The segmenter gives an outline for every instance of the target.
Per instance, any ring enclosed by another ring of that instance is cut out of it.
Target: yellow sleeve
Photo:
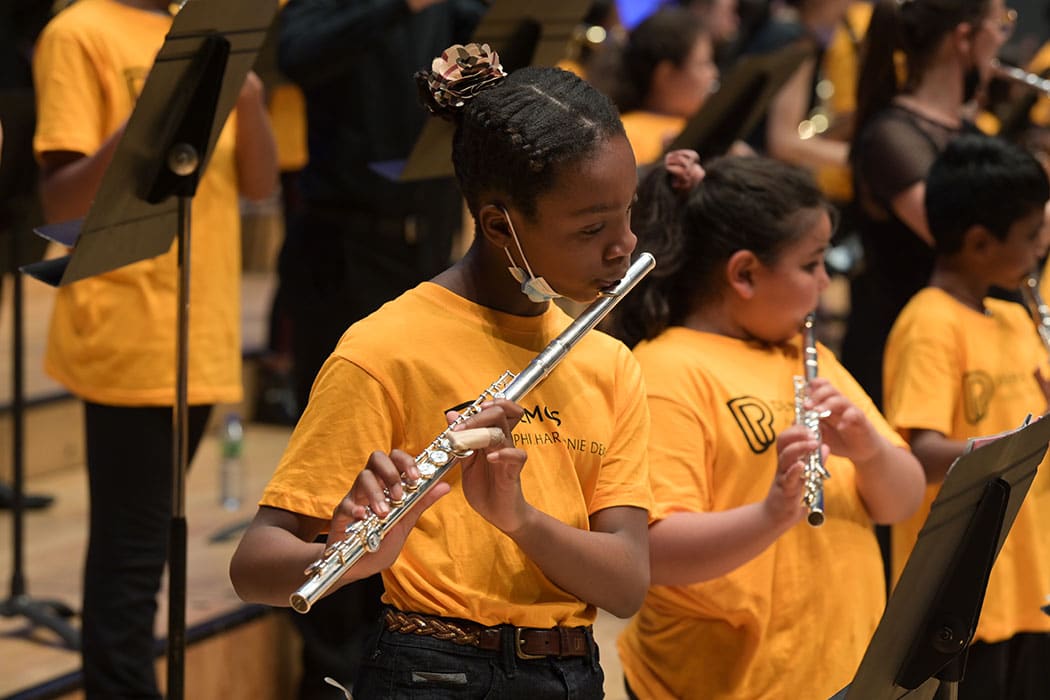
[[[621,371],[617,375],[614,385],[616,392],[616,428],[612,439],[603,458],[597,482],[588,506],[588,515],[604,508],[616,506],[633,506],[652,510],[652,496],[649,481],[649,464],[647,451],[650,431],[650,416],[640,369],[627,349],[623,348],[620,354]]]
[[[314,384],[306,410],[294,430],[287,448],[260,501],[260,505],[275,507],[326,520],[330,518],[335,507],[346,494],[373,451],[390,451],[397,442],[402,431],[388,395],[377,381],[357,365],[342,357],[333,354],[324,364]]]
[[[34,82],[37,98],[37,120],[34,138],[34,150],[36,154],[52,151],[69,151],[89,155],[95,152],[105,140],[103,107],[100,103],[104,90],[99,73],[86,47],[68,32],[45,31],[35,50],[33,61]]]
[[[709,469],[707,455],[712,454],[703,420],[695,408],[667,398],[650,398],[649,403],[653,424],[650,447],[651,478],[654,503],[652,519],[660,520],[676,512],[703,512],[713,510]]]
[[[954,406],[958,405],[962,370],[954,344],[954,335],[948,327],[937,323],[930,313],[920,317],[902,314],[898,321],[887,345],[884,362],[885,371],[884,386],[886,415],[891,425],[902,431],[917,429],[933,430],[946,435],[952,434]]]

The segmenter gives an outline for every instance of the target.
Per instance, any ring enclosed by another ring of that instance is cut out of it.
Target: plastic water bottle
[[[235,413],[228,413],[225,419],[222,434],[222,452],[220,468],[220,506],[229,511],[235,511],[239,509],[241,502],[242,454],[243,450],[243,427],[239,415]]]

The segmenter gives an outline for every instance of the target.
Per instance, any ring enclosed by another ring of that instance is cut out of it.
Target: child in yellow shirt
[[[243,599],[283,606],[304,580],[302,572],[324,549],[313,538],[327,531],[329,543],[343,539],[345,526],[372,511],[383,517],[404,492],[400,481],[419,478],[414,459],[445,427],[450,408],[472,400],[506,370],[519,371],[571,322],[550,300],[559,295],[587,303],[623,278],[636,242],[628,222],[636,188],[635,159],[610,100],[568,71],[530,67],[506,76],[486,45],[448,48],[421,83],[432,110],[456,122],[452,162],[476,226],[475,241],[461,261],[350,327],[320,372],[291,442],[231,563],[232,582]],[[453,691],[465,697],[598,697],[603,680],[591,629],[598,606],[624,617],[636,612],[648,584],[647,513],[651,496],[647,476],[648,415],[638,365],[625,346],[599,332],[588,333],[522,405],[495,399],[465,425],[499,427],[505,442],[464,460],[385,536],[378,551],[359,559],[338,584],[382,572],[387,606],[366,649],[353,693],[359,697],[430,697]]]
[[[650,458],[654,505],[650,535],[652,586],[642,608],[618,642],[626,680],[638,698],[827,698],[849,683],[882,613],[885,595],[881,559],[871,524],[902,520],[919,504],[923,483],[921,468],[857,384],[823,345],[817,345],[818,377],[810,382],[809,408],[829,414],[820,421],[821,447],[803,426],[795,425],[793,376],[804,374],[800,328],[829,281],[822,260],[832,235],[834,212],[808,173],[772,159],[728,157],[712,162],[701,182],[694,152],[674,152],[642,185],[634,223],[640,241],[666,261],[620,305],[616,324],[642,365],[652,418]],[[831,448],[825,464],[832,477],[823,483],[825,522],[818,529],[805,523],[800,460],[816,450]]]
[[[1047,245],[1040,232],[1050,191],[1045,173],[1033,156],[1003,141],[979,135],[955,139],[936,160],[927,175],[925,201],[929,227],[936,240],[936,262],[929,285],[917,293],[903,309],[890,334],[885,357],[886,414],[890,421],[908,439],[930,482],[923,505],[913,517],[892,527],[892,558],[895,578],[900,575],[950,464],[964,452],[967,438],[994,434],[1018,427],[1028,414],[1043,414],[1047,406],[1046,386],[1036,369],[1045,367],[1047,356],[1030,318],[1019,304],[986,297],[992,285],[1014,290],[1036,266]],[[1044,467],[1018,513],[991,574],[974,642],[969,652],[959,698],[1033,698],[1050,696],[1050,618],[1039,610],[1050,593],[1050,504],[1044,503],[1047,477]]]

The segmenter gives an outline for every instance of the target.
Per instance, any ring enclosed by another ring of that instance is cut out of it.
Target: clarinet
[[[812,527],[821,526],[824,521],[824,504],[823,481],[831,477],[824,465],[820,442],[820,419],[829,416],[830,412],[820,412],[805,408],[804,404],[809,395],[809,382],[816,378],[818,369],[815,330],[815,314],[811,313],[806,317],[803,327],[803,354],[804,376],[793,376],[794,392],[795,422],[806,426],[812,436],[818,443],[817,448],[805,457],[803,477],[804,483],[803,503],[808,509],[807,521]]]
[[[1039,279],[1037,274],[1033,273],[1026,277],[1021,286],[1021,294],[1035,325],[1044,346],[1050,355],[1050,309],[1044,301],[1039,291]]]
[[[385,534],[460,460],[473,454],[473,450],[499,443],[504,437],[499,429],[454,430],[480,411],[482,402],[496,398],[505,398],[511,401],[519,400],[542,381],[587,332],[596,327],[613,308],[655,265],[654,256],[643,251],[615,287],[605,292],[587,308],[519,373],[505,372],[494,382],[414,459],[421,477],[413,482],[402,482],[403,498],[397,501],[387,498],[392,509],[384,519],[370,511],[366,517],[347,526],[344,539],[328,546],[319,559],[305,569],[306,580],[290,597],[290,606],[298,612],[306,613],[318,599],[367,553],[378,551]]]

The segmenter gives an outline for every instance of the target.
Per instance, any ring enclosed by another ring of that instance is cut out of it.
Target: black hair
[[[608,98],[571,72],[552,67],[526,67],[514,72],[493,86],[482,90],[458,109],[442,108],[423,98],[432,112],[456,122],[452,148],[452,159],[456,176],[471,213],[477,218],[481,195],[492,192],[504,195],[529,218],[534,217],[537,198],[554,187],[560,168],[576,163],[592,154],[596,148],[613,136],[625,134],[616,109]]]
[[[653,74],[660,62],[669,61],[676,67],[682,67],[687,60],[697,40],[705,31],[702,21],[695,12],[681,7],[665,7],[655,12],[635,27],[622,51],[618,73],[618,83],[612,89],[613,98],[618,108],[624,113],[642,108],[651,88]]]
[[[926,179],[925,204],[927,220],[938,254],[950,255],[962,249],[966,231],[975,225],[981,225],[999,240],[1004,240],[1015,222],[1037,210],[1041,210],[1050,198],[1050,184],[1045,171],[1030,153],[1001,139],[977,134],[970,134],[954,139],[932,164]]]
[[[632,229],[638,237],[638,249],[652,252],[660,264],[619,304],[609,330],[630,346],[659,335],[668,326],[682,325],[693,306],[718,297],[723,291],[719,277],[730,256],[741,250],[751,250],[766,266],[775,264],[782,252],[806,232],[809,220],[799,216],[808,210],[823,209],[836,221],[835,211],[806,170],[770,158],[729,156],[717,159],[705,166],[706,176],[697,186],[682,194],[671,187],[669,174],[662,164],[653,169],[642,182],[632,216]]]
[[[916,86],[929,66],[942,39],[961,23],[978,21],[989,10],[991,0],[877,0],[862,46],[862,56],[857,88],[857,108],[854,134],[860,135],[863,127],[873,115],[889,105],[894,96],[902,90],[907,91]],[[894,54],[899,50],[904,54],[906,78],[904,86],[899,86]]]

